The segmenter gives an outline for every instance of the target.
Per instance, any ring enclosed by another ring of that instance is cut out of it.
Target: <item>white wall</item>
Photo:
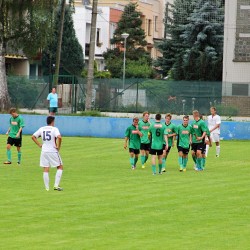
[[[232,83],[250,83],[250,62],[233,62],[234,56],[235,43],[236,33],[236,28],[237,6],[237,0],[225,0],[225,14],[224,37],[224,47],[223,70],[223,82],[222,95],[232,95]],[[247,94],[250,95],[250,93]]]
[[[74,28],[75,26],[76,35],[83,49],[84,55],[85,60],[88,60],[88,56],[85,56],[85,44],[90,42],[90,34],[91,16],[92,10],[90,7],[86,6],[76,6],[75,9],[75,13],[73,14]],[[100,37],[99,41],[101,42],[101,46],[97,46],[97,44],[96,43],[95,51],[95,55],[101,55],[107,50],[109,43],[109,7],[100,7],[102,8],[98,8],[97,21],[97,29],[100,29]],[[102,68],[99,68],[104,66],[102,62],[104,57],[100,56],[96,56],[95,60],[96,59],[98,66],[99,69],[102,70]]]

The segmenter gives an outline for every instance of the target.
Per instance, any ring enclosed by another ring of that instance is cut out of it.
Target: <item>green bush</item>
[[[227,106],[219,105],[220,106],[216,106],[217,112],[219,114],[222,116],[237,116],[238,114],[238,109],[235,107],[231,106]]]
[[[32,83],[25,77],[23,77],[9,76],[7,80],[8,84],[8,90],[10,97],[12,105],[19,108],[32,108],[36,101],[38,95],[38,91],[37,84]]]

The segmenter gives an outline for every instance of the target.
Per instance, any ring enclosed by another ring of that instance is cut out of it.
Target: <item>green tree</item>
[[[80,75],[84,67],[84,63],[83,52],[82,48],[76,36],[72,16],[74,9],[71,4],[66,6],[65,13],[63,34],[62,41],[61,56],[61,60],[60,74],[69,74]],[[44,71],[44,75],[48,75],[53,73],[52,66],[55,65],[56,59],[57,41],[59,29],[60,22],[61,8],[58,6],[56,10],[56,15],[54,25],[54,32],[50,42],[47,47],[43,51],[43,60],[42,62]]]
[[[44,47],[48,40],[50,33],[51,25],[52,11],[58,1],[50,0],[35,0],[37,1],[29,0],[2,0],[0,3],[0,110],[7,110],[10,104],[10,100],[7,85],[5,62],[5,56],[7,52],[16,51],[21,48],[27,56],[36,54],[38,50]]]
[[[173,8],[173,17],[170,25],[168,25],[167,30],[169,30],[170,38],[159,44],[159,48],[163,55],[163,56],[156,61],[155,65],[160,68],[163,75],[167,75],[171,71],[171,77],[175,80],[221,80],[222,76],[222,62],[223,44],[224,4],[224,0],[175,0]]]
[[[223,45],[224,23],[224,14],[223,1],[221,0],[213,1],[215,0],[199,0],[192,14],[188,19],[189,23],[183,26],[184,30],[182,33],[181,37],[188,48],[185,49],[183,57],[183,66],[182,68],[184,72],[186,80],[222,80]]]
[[[120,20],[118,23],[118,26],[114,33],[114,37],[111,40],[111,44],[116,45],[116,48],[107,50],[104,54],[104,56],[108,70],[111,72],[112,77],[121,77],[123,73],[122,64],[123,66],[123,51],[121,48],[123,45],[124,39],[122,36],[123,33],[128,33],[129,35],[126,41],[126,54],[127,64],[135,61],[142,60],[146,67],[151,67],[151,59],[149,54],[144,48],[147,43],[145,39],[145,31],[141,28],[142,22],[140,18],[141,14],[140,12],[136,10],[137,5],[132,3],[125,6],[124,11]],[[132,77],[136,77],[137,72],[135,75],[129,75]]]
[[[169,75],[170,70],[174,69],[175,75],[179,73],[178,78],[185,78],[181,70],[182,61],[184,50],[188,47],[183,43],[183,39],[180,36],[184,30],[183,26],[189,22],[188,19],[195,7],[196,0],[175,0],[173,6],[172,11],[172,15],[168,14],[165,18],[166,18],[166,25],[165,29],[167,33],[167,38],[162,41],[162,42],[158,44],[157,48],[161,51],[163,57],[160,57],[153,63],[163,76]],[[169,9],[167,13],[170,13]]]

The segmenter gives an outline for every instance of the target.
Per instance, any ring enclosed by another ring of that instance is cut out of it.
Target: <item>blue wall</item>
[[[63,136],[84,136],[99,137],[120,138],[124,138],[124,133],[126,129],[132,122],[132,118],[118,118],[96,117],[69,116],[68,116],[56,116],[56,125],[59,129]],[[221,132],[221,136],[224,140],[237,139],[250,139],[250,122],[234,122],[222,121]],[[23,134],[32,134],[39,128],[46,125],[46,116],[38,115],[22,115],[25,121],[26,126],[23,131]],[[2,114],[0,117],[0,133],[5,134],[8,128],[10,115],[6,114]],[[182,120],[173,120],[173,124],[180,124]]]

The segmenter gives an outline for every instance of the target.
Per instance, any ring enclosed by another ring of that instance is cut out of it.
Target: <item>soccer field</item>
[[[249,190],[250,174],[249,141],[221,141],[221,158],[215,158],[215,147],[210,148],[205,171],[196,173],[193,169],[193,164],[190,155],[187,172],[180,173],[178,169],[176,148],[172,149],[169,156],[167,172],[162,175],[152,176],[149,160],[146,169],[140,169],[140,163],[135,171],[130,170],[128,151],[123,150],[124,141],[120,139],[112,139],[69,137],[63,138],[61,153],[64,164],[64,171],[61,184],[65,191],[60,192],[52,190],[54,182],[55,168],[50,171],[50,183],[51,191],[45,191],[42,176],[42,169],[38,167],[40,150],[32,141],[30,136],[24,136],[23,143],[23,160],[21,166],[0,164],[1,202],[0,249],[44,249],[167,249],[249,249],[250,243],[250,194]],[[2,162],[6,160],[5,151],[6,136],[0,135],[1,146],[0,155]],[[12,147],[13,162],[17,161],[16,149]]]

